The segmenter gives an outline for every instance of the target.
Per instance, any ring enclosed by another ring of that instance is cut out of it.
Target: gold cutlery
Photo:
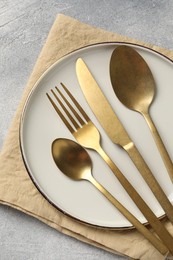
[[[121,213],[133,224],[140,233],[144,235],[144,237],[150,241],[153,245],[161,254],[165,254],[168,250],[158,238],[151,232],[134,216],[115,198],[94,178],[91,171],[92,167],[92,162],[90,157],[86,150],[81,146],[72,140],[60,138],[53,141],[52,146],[52,155],[55,162],[57,166],[65,175],[73,180],[77,181],[82,180],[86,180],[93,184]]]
[[[171,180],[173,183],[173,165],[169,155],[160,136],[154,123],[149,113],[149,109],[154,97],[155,93],[155,82],[152,74],[150,69],[145,61],[142,57],[137,51],[132,48],[128,46],[118,46],[113,52],[111,57],[110,66],[110,75],[113,88],[115,93],[118,98],[126,107],[139,113],[143,116],[147,123],[150,129],[154,139],[164,163],[166,167]]]
[[[96,151],[102,157],[124,188],[134,202],[143,214],[156,233],[168,249],[173,255],[173,238],[160,221],[130,183],[120,171],[114,163],[104,151],[100,145],[100,134],[98,130],[79,104],[66,87],[61,83],[64,93],[71,99],[72,103],[67,99],[63,93],[59,88],[55,87],[57,91],[58,95],[51,88],[51,91],[61,108],[68,118],[68,120],[60,110],[54,101],[47,92],[46,94],[49,100],[60,117],[68,129],[78,142],[78,143],[86,148],[92,149]],[[74,109],[74,104],[78,111]],[[63,101],[62,103],[61,98]]]
[[[119,119],[101,90],[91,73],[84,62],[80,57],[76,63],[76,71],[79,83],[82,90],[87,101],[98,120],[109,137],[113,143],[117,144],[123,148],[128,154],[136,166],[145,181],[148,185],[165,212],[170,221],[173,223],[173,207],[171,203],[162,189],[160,185],[154,176],[146,163],[135,145],[129,136],[126,130]]]

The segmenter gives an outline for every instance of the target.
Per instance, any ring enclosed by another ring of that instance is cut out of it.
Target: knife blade
[[[76,70],[77,76],[80,86],[89,105],[109,137],[113,142],[122,146],[130,145],[131,143],[130,137],[129,137],[127,132],[114,112],[108,101],[102,92],[100,88],[89,70],[84,62],[81,58],[79,58],[76,63]]]
[[[173,207],[171,203],[162,189],[160,185],[154,176],[135,145],[129,136],[126,130],[118,117],[112,108],[109,102],[104,95],[93,76],[89,70],[89,69],[85,63],[82,58],[78,58],[76,62],[76,72],[79,84],[85,97],[93,112],[97,118],[103,128],[113,143],[117,144],[123,148],[128,154],[142,176],[145,181],[148,185],[165,212],[170,221],[173,223]]]

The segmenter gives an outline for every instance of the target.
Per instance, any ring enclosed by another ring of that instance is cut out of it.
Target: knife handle
[[[131,159],[134,163],[145,181],[148,185],[158,201],[164,210],[171,223],[173,223],[173,207],[171,203],[162,189],[160,185],[156,179],[155,178],[148,166],[144,160],[142,156],[132,141],[130,144],[123,147],[130,157]]]
[[[168,248],[172,255],[173,255],[173,238],[171,235],[160,221],[146,203],[135,189],[122,173],[110,158],[105,152],[100,145],[97,145],[97,147],[95,147],[95,149],[107,164],[110,168],[119,181],[126,191],[130,197],[134,202],[141,212],[145,217],[153,229],[160,238],[167,248]]]

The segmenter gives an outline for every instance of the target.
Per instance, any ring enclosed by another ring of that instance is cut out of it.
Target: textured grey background
[[[0,0],[0,147],[2,147],[3,142],[12,118],[14,114],[29,76],[57,14],[60,13],[71,16],[83,22],[131,37],[158,45],[173,50],[173,0],[167,0],[86,0],[51,0],[47,1],[35,0]],[[4,206],[0,206],[0,260],[25,260],[29,259],[38,260],[50,260],[61,259],[59,260],[88,259],[98,260],[124,259],[88,245],[66,236],[52,229],[38,221],[15,210]]]

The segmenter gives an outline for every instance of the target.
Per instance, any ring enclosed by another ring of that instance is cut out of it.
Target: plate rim
[[[25,101],[23,105],[19,123],[19,145],[22,158],[25,168],[32,182],[36,188],[41,194],[54,208],[77,222],[85,224],[86,226],[93,227],[105,230],[115,230],[119,231],[124,230],[132,230],[136,228],[133,225],[121,227],[115,227],[103,226],[95,224],[89,223],[86,221],[82,220],[77,217],[75,217],[59,207],[47,196],[39,185],[30,171],[25,158],[23,146],[22,141],[23,125],[25,112],[30,99],[33,93],[38,86],[39,84],[45,76],[46,75],[59,63],[60,63],[66,58],[70,55],[76,52],[81,50],[81,51],[86,49],[86,48],[98,46],[107,45],[107,46],[115,44],[116,45],[126,45],[140,48],[145,50],[145,49],[162,57],[169,61],[173,64],[173,60],[164,54],[152,48],[141,44],[125,41],[102,41],[104,42],[100,42],[86,45],[73,50],[63,55],[47,68],[36,81],[31,88],[31,89],[27,95]],[[158,219],[162,219],[167,215],[163,214],[162,216],[158,217]],[[148,225],[150,223],[146,222],[142,224],[144,225]]]

